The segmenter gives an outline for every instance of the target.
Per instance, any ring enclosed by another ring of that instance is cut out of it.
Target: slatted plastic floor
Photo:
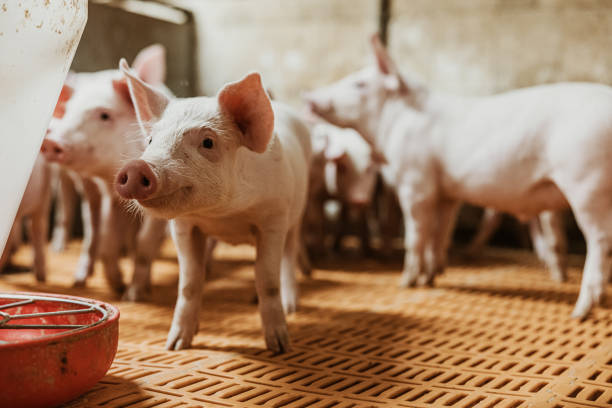
[[[569,318],[579,285],[581,259],[574,259],[569,284],[554,283],[528,252],[486,251],[481,258],[470,263],[456,259],[432,289],[398,289],[399,264],[385,265],[372,261],[338,260],[315,272],[314,280],[301,280],[301,299],[299,312],[288,319],[293,351],[276,357],[265,351],[254,296],[252,268],[253,251],[249,248],[220,246],[217,251],[200,318],[200,329],[192,350],[173,352],[164,350],[165,337],[170,324],[176,295],[177,265],[170,242],[154,268],[154,293],[151,303],[133,304],[117,301],[106,288],[99,268],[87,289],[71,289],[71,274],[78,256],[78,244],[73,244],[65,254],[50,254],[49,283],[37,286],[31,273],[19,273],[0,276],[0,290],[50,291],[97,298],[117,304],[121,309],[119,349],[110,372],[93,389],[67,407],[283,407],[287,408],[358,407],[498,407],[612,407],[612,308],[598,308],[589,320],[582,323]],[[18,252],[17,263],[29,263],[29,250]],[[130,269],[129,261],[123,262],[125,272]]]

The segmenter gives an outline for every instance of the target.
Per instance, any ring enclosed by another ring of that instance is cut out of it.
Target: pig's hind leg
[[[562,214],[554,211],[545,211],[540,214],[529,222],[530,233],[535,251],[538,257],[548,268],[552,279],[559,282],[563,282],[567,279],[566,272],[567,261],[566,257],[567,249],[567,244],[563,226]]]
[[[296,269],[297,261],[300,249],[300,245],[299,238],[300,236],[298,227],[293,227],[287,235],[281,266],[280,285],[281,297],[284,313],[292,313],[296,311],[298,298],[298,289],[296,279]]]
[[[88,179],[81,179],[82,183],[83,197],[81,203],[81,207],[84,235],[81,251],[74,277],[74,287],[85,287],[86,279],[93,274],[95,262],[97,256],[101,233],[100,229],[101,209],[101,195],[99,189],[94,182]]]
[[[176,246],[179,263],[179,281],[177,301],[171,326],[166,343],[166,350],[177,350],[189,348],[198,329],[199,314],[202,298],[202,291],[206,273],[205,269],[206,237],[199,228],[190,223],[174,219],[171,223],[172,236]]]
[[[52,234],[52,243],[51,248],[58,253],[64,250],[70,238],[76,206],[78,201],[78,194],[75,187],[74,182],[66,170],[58,168],[56,172],[57,177],[56,206],[54,221],[54,226]]]
[[[447,264],[448,252],[457,217],[459,207],[459,203],[455,201],[445,200],[439,201],[436,219],[435,234],[433,241],[433,265],[429,268],[430,276],[427,277],[433,282],[435,275],[443,273]]]
[[[478,255],[488,242],[493,234],[501,224],[503,216],[501,212],[491,208],[485,208],[478,230],[476,235],[468,245],[466,251],[466,255],[473,257]]]
[[[144,301],[151,291],[151,267],[154,260],[158,255],[161,246],[166,236],[166,220],[154,218],[150,216],[145,216],[140,230],[138,233],[134,259],[134,270],[132,282],[122,298],[129,301]]]
[[[103,208],[101,221],[102,227],[102,233],[100,245],[100,258],[103,264],[104,272],[107,282],[114,292],[121,295],[125,289],[119,264],[121,252],[121,240],[120,234],[122,221],[123,221],[121,204],[111,196],[103,194]]]
[[[47,240],[50,209],[50,194],[45,194],[46,196],[41,198],[42,202],[39,208],[31,215],[30,226],[31,232],[30,236],[34,253],[34,271],[37,281],[41,282],[45,282],[46,278],[46,260],[45,247]]]

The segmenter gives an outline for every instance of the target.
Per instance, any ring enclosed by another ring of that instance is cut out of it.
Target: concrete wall
[[[558,81],[593,81],[612,84],[612,1],[602,0],[425,0],[400,1],[393,2],[392,19],[389,30],[391,51],[403,69],[413,72],[437,89],[464,94],[488,94],[513,88]]]
[[[464,94],[488,94],[508,89],[547,82],[573,80],[612,83],[612,0],[392,0],[389,34],[390,48],[402,68],[415,74],[431,86],[440,90]],[[253,68],[262,72],[266,83],[280,99],[298,103],[301,90],[328,83],[368,63],[370,54],[367,37],[378,29],[380,0],[164,0],[194,12],[197,29],[198,92],[211,95],[227,81],[234,80]]]
[[[212,95],[226,82],[237,80],[250,70],[261,71],[265,83],[273,92],[276,98],[299,105],[302,90],[326,84],[355,70],[367,63],[369,51],[366,37],[377,30],[378,0],[369,0],[172,0],[167,2],[192,11],[196,20],[198,47],[198,90],[203,94]]]

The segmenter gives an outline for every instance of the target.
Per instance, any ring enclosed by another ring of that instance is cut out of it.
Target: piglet
[[[171,219],[171,232],[178,251],[180,271],[178,299],[166,345],[168,349],[182,349],[190,346],[197,329],[205,271],[204,249],[207,237],[214,237],[231,244],[248,243],[256,245],[255,283],[267,349],[279,353],[289,350],[290,343],[283,309],[288,312],[296,308],[297,296],[294,270],[299,249],[300,227],[306,200],[308,174],[311,149],[308,129],[286,106],[270,100],[257,73],[250,73],[242,79],[224,86],[215,97],[172,99],[140,80],[122,59],[120,67],[127,79],[139,122],[149,144],[140,159],[129,162],[117,175],[115,189],[125,199],[134,199],[146,214]]]
[[[85,236],[82,252],[75,275],[75,286],[83,286],[93,271],[95,260],[99,258],[103,263],[106,280],[116,293],[123,293],[126,300],[141,300],[146,297],[150,289],[150,267],[166,235],[166,221],[145,216],[140,225],[138,217],[127,209],[114,191],[113,184],[116,173],[127,161],[139,157],[145,147],[145,141],[140,137],[134,108],[126,80],[118,70],[106,70],[91,73],[71,73],[63,88],[54,114],[57,119],[53,121],[41,149],[47,160],[57,163],[77,175],[77,186],[84,196],[83,209]],[[170,91],[163,85],[166,65],[164,48],[160,45],[152,45],[142,50],[135,59],[134,66],[139,76],[168,95]],[[126,292],[119,263],[122,248],[133,249],[134,271],[132,283]]]
[[[507,212],[525,220],[544,212],[571,208],[586,239],[587,253],[580,293],[572,315],[582,318],[602,299],[612,264],[612,160],[612,120],[612,88],[603,85],[579,83],[552,84],[522,89],[487,97],[465,98],[434,92],[400,72],[376,35],[372,41],[377,64],[351,75],[328,87],[313,92],[307,96],[311,109],[334,124],[354,128],[377,149],[383,152],[389,163],[383,174],[388,182],[396,188],[405,221],[405,260],[401,284],[432,283],[435,273],[443,270],[449,241],[458,205],[462,201]]]
[[[370,250],[370,238],[368,222],[373,219],[372,200],[378,178],[378,169],[385,159],[374,152],[358,133],[351,129],[342,129],[319,120],[314,122],[311,131],[313,150],[313,157],[310,174],[309,197],[305,222],[305,241],[315,254],[321,255],[326,251],[323,246],[330,224],[325,212],[325,205],[331,200],[336,200],[340,206],[338,220],[332,232],[334,236],[334,249],[339,250],[341,240],[346,234],[352,220],[356,220],[356,226],[361,243],[362,251],[367,254]]]

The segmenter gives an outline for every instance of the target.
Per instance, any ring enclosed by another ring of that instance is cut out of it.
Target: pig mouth
[[[192,186],[185,186],[179,188],[168,194],[166,194],[147,199],[137,200],[142,207],[151,208],[158,208],[167,206],[173,202],[180,201],[184,199],[190,194],[192,190]]]

